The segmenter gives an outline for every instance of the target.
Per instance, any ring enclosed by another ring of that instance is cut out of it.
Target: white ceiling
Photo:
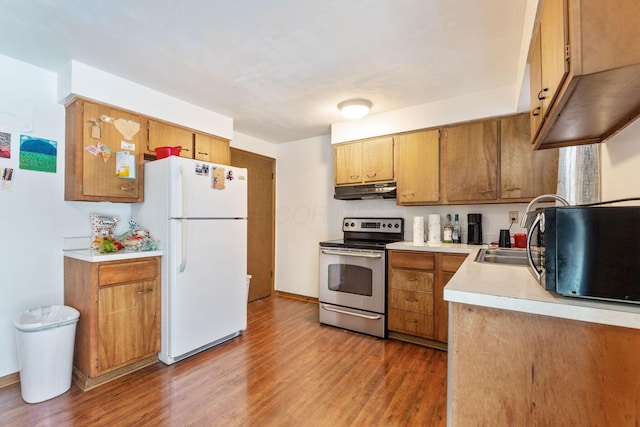
[[[336,106],[342,100],[358,97],[368,98],[374,103],[372,113],[379,113],[470,93],[515,85],[521,60],[521,43],[528,0],[95,0],[0,0],[0,53],[55,72],[72,59],[216,112],[233,118],[235,131],[276,143],[297,140],[329,133],[331,123],[342,121]]]

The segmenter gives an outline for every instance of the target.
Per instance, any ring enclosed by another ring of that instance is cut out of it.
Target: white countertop
[[[527,267],[474,262],[475,258],[482,246],[453,244],[421,244],[415,245],[411,242],[400,242],[387,245],[386,249],[458,253],[469,253],[468,257],[444,289],[444,299],[450,302],[468,304],[582,321],[640,329],[640,305],[635,304],[600,302],[600,301],[560,296],[544,290],[535,279]]]
[[[140,258],[154,257],[163,255],[163,251],[158,250],[152,251],[131,252],[125,251],[121,251],[114,253],[100,253],[96,250],[88,249],[80,249],[76,250],[63,250],[63,254],[64,256],[88,262],[102,262],[133,259]]]

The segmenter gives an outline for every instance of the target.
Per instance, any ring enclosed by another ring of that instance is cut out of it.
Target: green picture
[[[46,172],[56,172],[57,158],[57,143],[58,142],[24,135],[20,135],[20,142],[19,165],[21,169],[25,169]]]

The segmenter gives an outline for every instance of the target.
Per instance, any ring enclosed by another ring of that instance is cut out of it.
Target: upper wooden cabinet
[[[444,195],[445,201],[449,203],[461,203],[476,202],[481,203],[497,199],[498,149],[497,120],[487,120],[467,123],[448,127],[443,129],[443,173]]]
[[[556,193],[558,170],[558,149],[552,149],[536,151],[532,151],[529,142],[529,134],[530,126],[528,113],[501,118],[500,123],[500,199],[514,199],[513,202],[529,201],[534,197],[543,194]]]
[[[66,106],[65,153],[65,200],[86,201],[139,202],[143,201],[143,150],[142,141],[146,141],[146,129],[143,118],[136,114],[109,106],[89,102],[82,99],[76,99]]]
[[[440,201],[440,152],[439,139],[440,131],[437,129],[397,135],[394,140],[395,165],[396,169],[395,176],[397,184],[397,205],[416,205],[435,204]]]
[[[635,0],[618,0],[614,2],[606,2],[599,0],[544,0],[540,10],[539,23],[536,27],[529,58],[531,82],[531,141],[535,148],[545,148],[596,143],[605,140],[640,116],[640,52],[635,41],[640,40],[640,4]]]
[[[194,150],[194,159],[226,165],[230,164],[230,149],[228,140],[218,137],[197,132],[195,133]]]
[[[152,159],[155,154],[155,148],[163,146],[171,146],[169,147],[182,146],[180,156],[214,163],[225,164],[229,164],[230,158],[230,149],[228,140],[215,136],[194,131],[190,129],[168,123],[153,120],[149,120],[148,125],[148,130],[147,153]]]
[[[168,146],[172,147],[181,146],[180,157],[194,158],[194,135],[192,130],[165,123],[152,120],[148,120],[148,126],[147,154],[155,155],[155,148]]]
[[[334,159],[335,185],[350,185],[363,183],[384,182],[393,181],[394,176],[393,159],[393,149],[394,141],[393,137],[378,138],[334,145]]]

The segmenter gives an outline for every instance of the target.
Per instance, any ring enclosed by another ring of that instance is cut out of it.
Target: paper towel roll
[[[413,244],[424,244],[424,217],[420,216],[413,217]]]
[[[441,243],[440,230],[441,232],[440,225],[440,214],[430,214],[428,217],[428,243]]]

